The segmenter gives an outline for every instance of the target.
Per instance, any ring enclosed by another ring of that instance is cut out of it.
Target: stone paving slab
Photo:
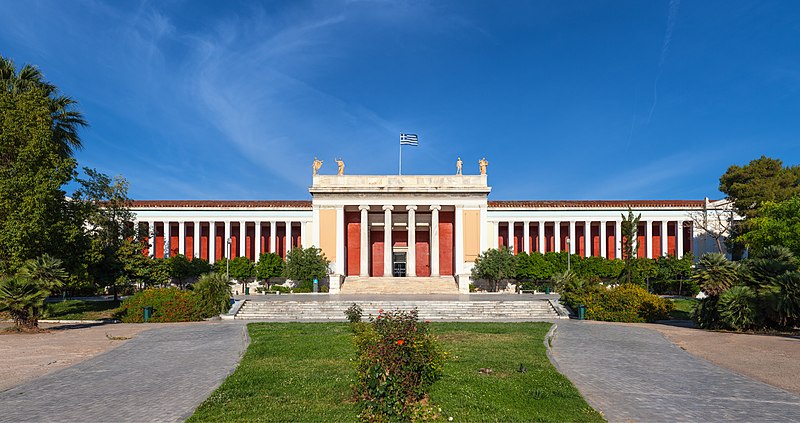
[[[252,302],[265,301],[293,301],[302,302],[325,301],[349,301],[353,302],[372,301],[488,301],[529,301],[556,300],[561,297],[556,293],[548,294],[537,294],[525,293],[521,294],[509,293],[484,293],[462,294],[347,294],[307,293],[296,293],[298,294],[264,295],[234,295],[235,299],[245,299]]]
[[[204,322],[188,325],[179,325],[155,328],[141,333],[126,343],[108,352],[63,370],[50,374],[0,393],[0,422],[171,422],[182,421],[189,417],[200,403],[207,398],[236,367],[248,343],[245,325],[231,322],[219,323]]]
[[[667,340],[655,330],[639,327],[588,322],[558,322],[552,346],[552,356],[559,370],[575,384],[590,404],[612,422],[730,422],[800,422],[800,398],[790,393],[719,367],[684,351]]]

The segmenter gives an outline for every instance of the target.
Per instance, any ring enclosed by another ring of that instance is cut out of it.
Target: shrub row
[[[225,276],[214,273],[203,275],[194,286],[192,291],[187,291],[174,288],[154,288],[141,291],[135,294],[124,301],[116,314],[117,318],[127,323],[139,323],[144,321],[143,312],[145,307],[153,307],[153,312],[150,318],[150,322],[173,322],[196,321],[215,316],[227,312],[230,306],[230,286]]]
[[[626,284],[607,289],[599,285],[595,287],[576,292],[572,291],[565,292],[562,296],[562,300],[575,310],[581,304],[586,306],[586,318],[592,320],[619,322],[652,322],[668,318],[670,313],[674,308],[673,302],[649,293],[642,287],[630,284]]]

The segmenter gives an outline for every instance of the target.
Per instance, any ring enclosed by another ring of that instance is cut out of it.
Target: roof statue
[[[462,165],[463,163],[459,156],[456,163],[457,172],[456,170],[456,175],[462,175]]]
[[[480,171],[481,175],[486,175],[486,174],[488,163],[484,156],[478,163],[480,168]]]
[[[312,165],[313,175],[317,175],[317,174],[323,163],[323,161],[319,160],[315,155],[314,160]]]
[[[344,173],[344,168],[345,166],[343,160],[340,158],[335,160],[338,166],[338,170],[337,175],[343,175]]]

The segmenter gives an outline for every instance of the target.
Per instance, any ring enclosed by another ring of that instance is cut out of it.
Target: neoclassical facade
[[[483,250],[505,246],[515,252],[552,252],[566,251],[583,256],[621,258],[621,216],[630,209],[642,216],[638,228],[638,256],[651,258],[666,254],[681,257],[689,251],[698,255],[714,247],[704,232],[711,214],[717,216],[728,208],[725,201],[689,200],[578,201],[488,201],[489,188],[486,175],[315,175],[310,186],[311,201],[135,201],[133,209],[139,222],[149,227],[149,255],[163,257],[178,253],[211,261],[242,256],[256,261],[261,252],[274,252],[284,257],[291,248],[318,246],[331,261],[331,291],[346,277],[451,277],[466,281],[474,261]]]

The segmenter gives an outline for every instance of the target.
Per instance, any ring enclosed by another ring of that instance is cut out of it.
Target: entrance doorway
[[[393,277],[406,277],[406,252],[393,252]]]

